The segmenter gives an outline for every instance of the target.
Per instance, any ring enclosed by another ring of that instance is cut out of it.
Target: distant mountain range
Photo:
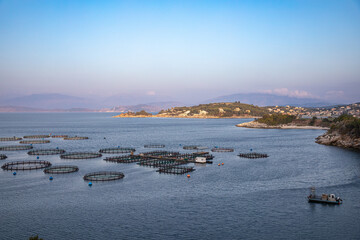
[[[202,103],[231,102],[239,101],[243,103],[251,104],[259,106],[287,106],[285,105],[308,107],[319,107],[343,104],[341,103],[333,103],[314,98],[300,98],[261,93],[242,93],[222,96],[191,104],[186,104],[175,101],[150,101],[161,99],[160,97],[147,96],[141,97],[137,96],[131,97],[132,96],[119,95],[108,97],[89,96],[88,98],[84,98],[60,94],[34,94],[26,96],[14,98],[4,98],[0,99],[0,112],[116,112],[139,111],[144,110],[148,112],[158,112],[172,107],[191,106]]]
[[[336,105],[333,103],[327,102],[323,100],[314,98],[300,98],[285,96],[281,96],[272,94],[260,93],[241,93],[239,94],[235,94],[217,97],[203,102],[203,103],[228,102],[232,102],[239,101],[243,103],[251,104],[259,106],[284,106],[288,105],[292,106],[311,107],[320,107],[332,105]]]

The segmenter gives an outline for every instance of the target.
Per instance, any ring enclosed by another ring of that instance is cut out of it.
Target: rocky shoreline
[[[256,121],[250,121],[252,122],[248,122],[235,125],[238,127],[250,128],[269,129],[315,129],[326,130],[330,129],[326,127],[312,126],[304,126],[292,124],[290,123],[291,124],[272,125],[268,125],[264,123],[260,123]]]
[[[325,145],[342,147],[343,148],[348,148],[359,149],[360,151],[360,139],[358,138],[353,138],[348,135],[341,134],[336,131],[334,131],[330,133],[328,132],[316,138],[316,143]]]

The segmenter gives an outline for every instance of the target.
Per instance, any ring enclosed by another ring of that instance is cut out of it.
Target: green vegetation
[[[278,125],[291,123],[292,121],[296,119],[296,117],[291,115],[275,114],[269,115],[271,114],[266,114],[262,118],[255,120],[258,121],[260,123],[264,123],[268,125]]]
[[[189,111],[188,116],[192,116],[196,114],[203,114],[207,116],[222,117],[228,117],[251,116],[262,116],[268,113],[267,109],[263,107],[260,107],[248,104],[244,104],[239,102],[234,102],[230,103],[219,103],[201,104],[196,106],[186,107],[177,107],[166,110],[159,111],[159,114],[165,114],[175,116]]]
[[[145,116],[150,116],[153,114],[149,113],[148,113],[144,110],[142,110],[138,112],[133,113],[135,114],[133,115],[140,116],[138,115]]]
[[[341,134],[346,135],[348,135],[353,138],[360,138],[360,119],[352,116],[350,115],[344,114],[334,119],[334,123],[332,124],[329,132],[337,131]]]

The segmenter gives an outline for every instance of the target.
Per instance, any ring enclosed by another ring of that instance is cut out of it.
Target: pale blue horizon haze
[[[7,97],[43,93],[58,93],[81,97],[124,95],[129,97],[137,95],[152,96],[175,101],[198,100],[236,93],[264,92],[301,97],[311,97],[352,102],[359,101],[360,79],[360,1],[152,1],[16,1],[2,0],[0,4],[0,96]]]

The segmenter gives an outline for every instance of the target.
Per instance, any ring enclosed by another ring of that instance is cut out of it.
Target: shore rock
[[[325,127],[311,126],[301,126],[293,124],[289,123],[291,124],[272,125],[268,125],[264,123],[260,123],[256,121],[250,121],[252,122],[248,122],[235,125],[238,127],[252,128],[269,129],[318,129],[325,130],[330,129]]]
[[[316,138],[316,143],[322,144],[324,145],[339,146],[337,147],[349,148],[360,149],[360,139],[358,138],[351,138],[351,137],[347,135],[343,135],[336,131],[330,133],[328,132]]]

